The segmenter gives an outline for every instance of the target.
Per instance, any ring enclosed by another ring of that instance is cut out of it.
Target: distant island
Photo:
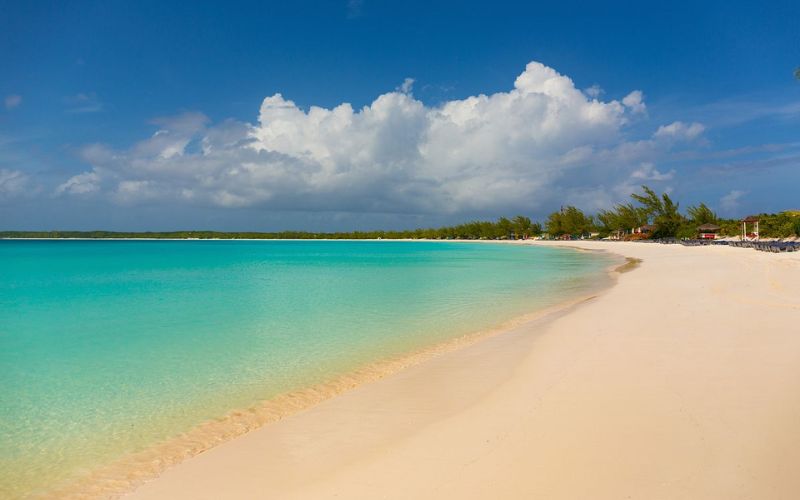
[[[566,206],[550,214],[543,223],[535,222],[528,217],[520,215],[510,218],[502,217],[495,221],[473,221],[453,226],[396,231],[388,230],[337,232],[282,231],[276,232],[231,232],[198,230],[151,232],[85,231],[0,231],[0,239],[251,239],[275,240],[286,239],[364,239],[436,239],[499,240],[538,237],[557,239],[600,239],[614,236],[618,239],[674,238],[689,239],[698,237],[699,227],[705,225],[716,225],[720,236],[738,236],[741,232],[741,219],[722,219],[704,203],[689,207],[684,215],[666,192],[660,195],[647,186],[642,186],[643,194],[631,194],[632,202],[618,205],[609,210],[600,210],[596,215],[588,215],[575,206]],[[756,216],[760,221],[760,237],[775,238],[800,237],[800,210],[790,210],[777,213],[761,213]],[[648,230],[640,231],[644,226]]]

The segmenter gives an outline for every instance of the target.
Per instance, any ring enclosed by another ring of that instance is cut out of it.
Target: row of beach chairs
[[[733,242],[728,242],[729,246],[744,248],[752,248],[759,251],[763,251],[775,253],[800,251],[800,242],[788,242],[772,241],[768,242],[754,241],[731,241]]]
[[[679,244],[685,246],[696,246],[725,245],[740,248],[749,248],[761,251],[774,253],[791,252],[800,252],[800,241],[733,241],[703,240],[695,239],[685,240],[674,238],[664,238],[653,240],[642,240],[655,243],[668,244]]]

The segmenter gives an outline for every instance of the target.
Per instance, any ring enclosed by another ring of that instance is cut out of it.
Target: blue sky
[[[576,2],[381,2],[348,0],[318,2],[4,2],[0,36],[0,229],[108,229],[127,230],[195,228],[238,230],[407,228],[524,213],[538,219],[567,202],[591,211],[624,200],[640,183],[671,192],[684,206],[704,201],[726,217],[800,207],[800,83],[791,75],[800,62],[800,5],[795,2],[705,2],[603,3],[586,6]]]

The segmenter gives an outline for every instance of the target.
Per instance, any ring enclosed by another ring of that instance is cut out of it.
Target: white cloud
[[[593,85],[585,89],[584,88],[584,93],[591,98],[596,99],[600,97],[605,91],[597,84],[593,84]]]
[[[25,194],[25,189],[29,180],[26,174],[18,170],[0,169],[0,201]]]
[[[159,185],[150,180],[121,180],[118,184],[112,198],[119,203],[134,203],[159,197]]]
[[[79,195],[83,195],[99,191],[101,178],[97,171],[91,171],[79,174],[72,177],[62,184],[57,187],[56,192],[58,194],[65,193]]]
[[[653,164],[648,162],[649,163],[642,163],[639,169],[635,170],[631,175],[631,179],[636,179],[642,181],[664,181],[673,179],[676,173],[675,170],[670,170],[669,172],[663,173],[657,170]]]
[[[720,205],[722,209],[726,212],[730,213],[735,211],[739,207],[741,198],[747,193],[745,191],[737,190],[732,190],[727,194],[720,198]]]
[[[9,110],[18,107],[22,102],[22,97],[16,94],[12,94],[4,97],[4,104],[5,108]]]
[[[688,124],[681,121],[676,121],[668,125],[663,125],[658,128],[654,135],[654,138],[661,139],[685,140],[689,141],[693,140],[700,136],[705,130],[705,126],[700,123],[695,122]]]
[[[412,90],[415,79],[407,77],[408,78],[405,78],[403,82],[396,90],[404,94],[410,94]]]
[[[624,97],[622,100],[623,105],[630,109],[632,113],[637,114],[646,113],[646,106],[644,102],[644,97],[642,91],[638,90],[634,90]]]
[[[56,191],[68,194],[98,194],[120,203],[159,199],[180,203],[193,203],[227,207],[255,206],[273,210],[391,213],[483,213],[522,209],[529,210],[572,193],[587,192],[588,188],[612,191],[633,178],[660,180],[674,177],[674,172],[660,173],[652,162],[664,146],[653,140],[630,141],[626,138],[630,115],[644,111],[642,92],[634,91],[621,101],[601,101],[576,88],[571,79],[540,63],[530,62],[507,92],[472,96],[430,107],[410,95],[413,80],[407,79],[398,90],[380,95],[371,104],[355,110],[349,102],[330,108],[311,106],[306,110],[277,93],[263,100],[256,125],[229,120],[213,126],[201,113],[188,113],[154,122],[160,128],[152,136],[124,150],[112,150],[99,144],[85,147],[82,158],[93,168],[66,181]]]

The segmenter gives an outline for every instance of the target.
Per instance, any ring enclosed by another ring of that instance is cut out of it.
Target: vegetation
[[[721,236],[735,236],[740,234],[741,224],[738,219],[721,219],[704,203],[687,208],[686,215],[680,213],[678,204],[666,192],[660,195],[647,186],[642,186],[642,193],[631,194],[632,202],[617,205],[609,210],[600,210],[595,217],[586,214],[577,207],[568,206],[550,214],[545,222],[546,233],[550,238],[568,237],[605,237],[613,233],[625,234],[627,238],[651,237],[656,238],[697,238],[698,227],[704,224],[718,224]],[[70,238],[131,239],[490,239],[517,239],[538,236],[543,233],[542,225],[525,216],[519,215],[510,219],[502,217],[496,221],[474,221],[454,226],[400,231],[368,231],[320,233],[289,231],[275,232],[228,232],[206,231],[141,232],[80,231],[0,231],[0,238]],[[789,211],[776,214],[759,214],[760,236],[782,238],[800,235],[800,211]],[[631,235],[633,230],[649,224],[654,227],[651,233]]]
[[[689,207],[687,210],[687,214],[692,223],[698,226],[706,224],[718,224],[719,219],[715,213],[703,203],[701,203],[697,206]]]
[[[649,221],[656,226],[652,236],[656,238],[676,237],[683,224],[686,219],[678,212],[679,204],[673,201],[667,193],[663,193],[660,198],[650,187],[642,186],[645,194],[632,194],[631,197],[642,205],[644,212],[647,216]]]
[[[648,223],[648,217],[646,211],[641,207],[635,207],[632,203],[616,205],[613,210],[607,211],[601,209],[597,216],[599,223],[599,231],[605,236],[613,231],[630,229],[642,226]]]
[[[555,237],[566,235],[577,236],[588,236],[595,230],[595,226],[592,216],[587,216],[579,209],[573,206],[568,206],[560,211],[551,213],[546,223],[546,230],[549,235]]]
[[[679,204],[675,202],[665,193],[660,196],[647,186],[642,186],[643,193],[630,195],[635,203],[621,204],[616,206],[611,210],[601,210],[597,216],[598,221],[597,230],[602,238],[616,231],[629,232],[633,229],[649,223],[656,227],[651,236],[655,238],[696,238],[698,234],[698,227],[705,224],[714,224],[720,226],[720,235],[725,236],[735,236],[741,233],[741,223],[739,219],[722,219],[703,203],[688,208],[684,217],[679,211]],[[776,214],[758,214],[760,235],[766,237],[783,238],[793,236],[800,236],[800,211],[789,211]]]
[[[320,239],[459,239],[509,239],[524,238],[541,234],[541,224],[533,223],[528,217],[517,216],[512,219],[500,218],[497,222],[483,221],[475,221],[455,226],[403,231],[368,231],[321,233],[291,231],[273,232],[234,232],[200,231],[145,232],[77,231],[10,231],[0,232],[0,238],[86,238],[109,239]]]

